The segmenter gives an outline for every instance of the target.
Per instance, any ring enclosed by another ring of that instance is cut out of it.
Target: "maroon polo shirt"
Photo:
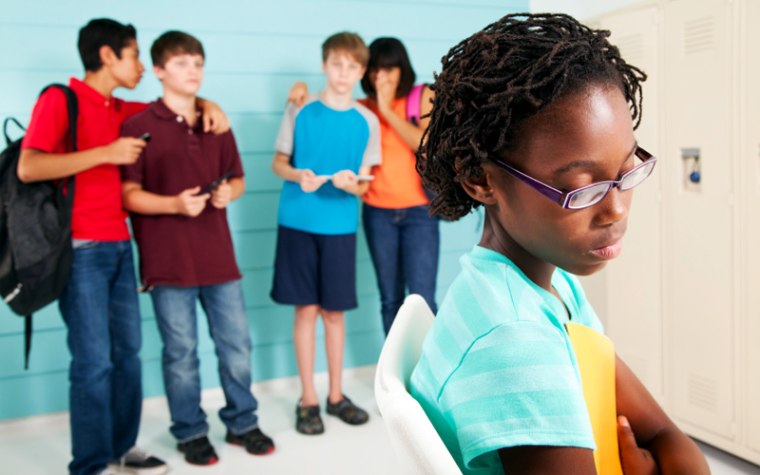
[[[182,117],[171,110],[159,99],[142,112],[125,121],[122,127],[122,136],[138,137],[147,132],[151,134],[151,139],[136,163],[122,168],[122,180],[140,184],[144,190],[161,195],[177,195],[183,190],[197,186],[205,187],[228,171],[232,170],[232,177],[243,177],[243,169],[232,131],[219,135],[203,132],[200,117],[193,128]],[[209,201],[201,214],[196,217],[177,215],[151,215],[131,214],[132,228],[139,247],[141,280],[145,286],[163,285],[182,286],[212,285],[240,278],[225,210],[213,207]]]

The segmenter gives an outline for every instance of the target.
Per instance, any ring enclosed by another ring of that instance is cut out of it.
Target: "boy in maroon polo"
[[[195,97],[203,78],[204,50],[198,39],[182,32],[170,31],[158,37],[151,49],[154,71],[163,85],[163,97],[123,124],[122,136],[137,137],[150,132],[152,140],[141,152],[139,161],[123,168],[123,198],[126,209],[132,212],[132,222],[139,249],[142,285],[150,291],[163,343],[162,364],[164,381],[172,422],[170,430],[187,462],[198,465],[211,465],[219,459],[206,434],[209,428],[201,404],[201,389],[197,351],[196,302],[200,301],[206,315],[219,362],[220,379],[227,403],[219,414],[227,429],[226,442],[244,446],[249,453],[260,455],[274,451],[274,443],[258,427],[257,402],[251,392],[251,341],[245,313],[240,279],[226,215],[226,206],[244,193],[243,169],[232,132],[216,136],[201,131]]]

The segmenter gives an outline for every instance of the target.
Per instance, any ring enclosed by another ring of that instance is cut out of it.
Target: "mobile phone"
[[[143,140],[147,143],[148,141],[149,143],[151,139],[151,135],[149,132],[145,132],[147,133],[142,134],[139,138]]]
[[[357,175],[356,177],[358,182],[363,182],[370,181],[374,180],[375,177],[372,175]],[[333,178],[332,177],[331,175],[319,175],[329,181]]]
[[[215,180],[210,184],[199,191],[198,195],[201,195],[210,193],[218,187],[225,180],[231,177],[234,171],[229,170]]]

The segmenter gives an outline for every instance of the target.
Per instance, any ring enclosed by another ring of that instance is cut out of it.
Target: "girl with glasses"
[[[418,153],[418,169],[426,186],[437,193],[430,206],[433,213],[453,221],[480,207],[485,209],[484,229],[480,243],[461,259],[462,272],[450,287],[424,345],[409,386],[464,473],[528,473],[599,474],[710,473],[703,456],[696,445],[676,427],[628,367],[617,357],[575,276],[595,273],[621,253],[634,188],[649,176],[657,161],[635,141],[633,131],[640,121],[642,71],[624,61],[617,48],[607,41],[609,32],[590,29],[564,14],[508,15],[453,47],[443,59],[443,68],[432,87],[435,97],[429,126]]]

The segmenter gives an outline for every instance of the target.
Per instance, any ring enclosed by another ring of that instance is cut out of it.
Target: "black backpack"
[[[2,125],[7,147],[0,154],[0,296],[10,307],[13,312],[25,318],[25,368],[28,368],[29,353],[31,348],[32,313],[56,300],[67,283],[73,256],[71,237],[71,216],[74,192],[74,177],[61,180],[23,183],[18,179],[17,170],[22,138],[12,141],[8,134],[8,126],[14,122],[21,130],[25,130],[16,119],[6,118]],[[40,96],[51,86],[63,91],[66,97],[70,127],[71,150],[76,151],[76,127],[78,112],[78,104],[74,92],[66,86],[59,84],[52,84],[43,89]]]

